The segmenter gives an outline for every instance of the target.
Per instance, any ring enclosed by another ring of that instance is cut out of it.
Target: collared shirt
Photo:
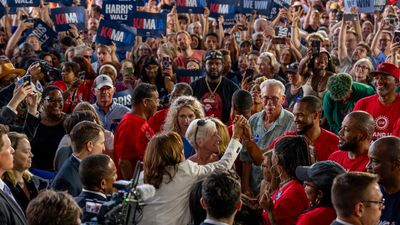
[[[123,117],[128,111],[129,113],[129,108],[118,103],[113,102],[110,107],[109,111],[107,113],[101,109],[100,108],[97,104],[98,103],[93,104],[93,106],[98,114],[102,123],[104,128],[109,131],[114,132],[119,123]]]
[[[338,218],[335,219],[337,220],[334,220],[344,225],[353,225],[353,224],[346,222]]]
[[[204,223],[209,223],[215,225],[229,225],[229,224],[217,221],[210,219],[206,219],[205,218]]]
[[[253,139],[257,146],[262,149],[266,149],[270,144],[273,140],[287,132],[290,131],[293,125],[294,117],[292,113],[282,108],[281,112],[277,120],[266,130],[264,124],[265,111],[264,110],[255,114],[250,117],[249,121],[253,135]],[[252,165],[250,180],[250,186],[255,194],[259,192],[260,184],[263,178],[262,172],[262,168],[253,164]],[[240,160],[246,162],[252,162],[250,157],[244,147],[240,155]]]
[[[1,178],[0,181],[0,189],[3,190],[4,190],[5,182],[4,184],[4,180],[3,182]]]
[[[84,192],[96,194],[101,196],[105,198],[106,200],[107,198],[107,197],[104,193],[100,192],[99,192],[88,190],[84,188],[81,190]]]

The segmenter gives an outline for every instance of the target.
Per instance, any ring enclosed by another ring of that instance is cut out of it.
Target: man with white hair
[[[269,79],[260,84],[261,92],[261,97],[263,102],[264,108],[262,111],[257,113],[250,117],[249,122],[251,127],[252,137],[253,140],[260,149],[266,149],[274,139],[289,131],[293,124],[294,118],[293,114],[282,107],[282,106],[285,101],[285,87],[282,82],[274,79]],[[260,189],[260,184],[263,177],[261,167],[254,164],[245,148],[241,153],[240,158],[243,163],[242,180],[242,189],[243,193],[256,196]],[[249,140],[245,140],[245,142],[251,141],[250,138]]]

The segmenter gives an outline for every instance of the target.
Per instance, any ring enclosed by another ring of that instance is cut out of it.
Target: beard
[[[310,124],[304,125],[301,130],[297,129],[297,134],[301,135],[305,135],[313,126],[315,124],[311,123]]]
[[[354,137],[352,138],[346,142],[341,144],[339,143],[338,149],[339,148],[341,150],[346,151],[355,152],[356,148],[357,150],[357,145],[358,141],[356,137]]]

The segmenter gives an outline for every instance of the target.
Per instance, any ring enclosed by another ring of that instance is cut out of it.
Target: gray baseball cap
[[[308,166],[298,166],[296,169],[296,176],[299,180],[304,181],[312,181],[318,188],[327,187],[331,187],[334,179],[337,175],[341,174],[346,172],[344,168],[340,165],[337,163],[333,161],[328,160],[326,161],[322,161],[312,164],[314,165]]]

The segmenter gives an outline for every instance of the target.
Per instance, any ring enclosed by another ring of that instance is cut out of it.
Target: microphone
[[[145,201],[152,197],[154,197],[156,190],[154,186],[149,184],[141,184],[143,185],[139,185],[136,187],[135,194],[137,197],[139,201]]]

